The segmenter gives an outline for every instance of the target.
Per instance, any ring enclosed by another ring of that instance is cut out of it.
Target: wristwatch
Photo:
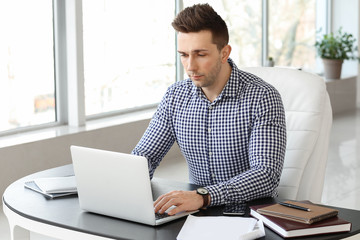
[[[203,208],[207,207],[209,203],[208,202],[209,191],[206,189],[201,187],[196,190],[197,194],[201,195],[203,198],[203,204],[202,208]]]

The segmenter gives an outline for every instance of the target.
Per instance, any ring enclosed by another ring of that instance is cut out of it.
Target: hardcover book
[[[347,232],[351,230],[351,223],[336,216],[328,218],[324,220],[316,222],[312,224],[308,224],[290,220],[272,216],[263,215],[258,212],[258,209],[269,206],[270,205],[258,205],[256,206],[250,206],[250,215],[258,219],[258,220],[262,220],[265,225],[283,237],[286,238],[305,236],[334,233]]]
[[[308,211],[301,210],[281,205],[279,203],[271,205],[257,209],[260,214],[278,217],[294,221],[302,222],[303,223],[310,224],[338,215],[338,210],[313,204],[310,202],[308,203],[292,201],[286,201],[283,203],[299,207],[303,209],[307,209]]]

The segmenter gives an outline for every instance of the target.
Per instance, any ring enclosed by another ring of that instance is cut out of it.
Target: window
[[[175,35],[172,29],[171,24],[175,11],[175,5],[173,1],[150,1],[146,0],[138,1],[101,0],[97,1],[83,1],[84,54],[85,96],[86,116],[158,103],[169,85],[175,82]]]
[[[27,127],[56,121],[54,90],[54,64],[53,41],[52,1],[34,0],[30,1],[26,0],[10,0],[8,1],[0,1],[0,29],[1,33],[0,42],[0,107],[1,111],[0,118],[0,131],[4,131],[14,129],[20,127]]]
[[[269,35],[268,37],[269,51],[268,55],[274,58],[276,65],[297,67],[311,71],[316,71],[316,54],[314,46],[316,34],[316,17],[315,0],[291,0],[287,1],[277,0],[269,0]]]
[[[209,3],[215,10],[226,22],[229,30],[229,41],[232,48],[232,52],[230,56],[238,66],[260,66],[262,57],[262,5],[261,1],[245,0],[227,0],[221,1],[215,0],[207,1],[200,1],[200,3]],[[199,1],[195,0],[184,0],[184,8],[199,3]]]
[[[315,50],[313,46],[315,42],[315,31],[316,17],[315,0],[292,0],[288,1],[274,0],[262,1],[240,0],[227,0],[219,1],[214,0],[210,1],[202,1],[202,3],[208,2],[226,22],[229,28],[230,42],[232,49],[231,57],[238,66],[262,66],[262,56],[270,56],[275,60],[276,65],[297,67],[312,71],[315,71]],[[184,0],[184,7],[190,6],[199,2],[195,0]],[[263,38],[266,38],[267,46],[263,46]],[[268,19],[265,22],[266,26],[262,26],[263,18]],[[268,4],[268,10],[264,12],[265,4]],[[268,31],[264,31],[263,27],[268,28]],[[263,12],[268,16],[262,15]]]

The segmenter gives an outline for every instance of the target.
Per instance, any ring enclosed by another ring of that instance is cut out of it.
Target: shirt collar
[[[228,62],[230,65],[232,69],[230,76],[227,83],[222,91],[220,95],[232,97],[236,97],[238,93],[241,86],[240,76],[240,71],[231,58],[228,58]]]

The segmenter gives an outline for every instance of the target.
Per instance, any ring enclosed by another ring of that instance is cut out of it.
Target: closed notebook
[[[36,184],[34,180],[32,180],[24,183],[24,186],[27,188],[39,193],[43,195],[47,198],[52,199],[60,197],[62,197],[70,195],[77,194],[77,192],[71,192],[53,193],[47,193],[42,191]]]
[[[71,192],[76,193],[77,191],[75,176],[67,176],[65,177],[58,177],[40,178],[34,179],[35,184],[44,192],[48,194],[59,193],[66,193]]]
[[[338,215],[338,210],[313,204],[309,203],[298,202],[292,201],[287,201],[284,203],[288,203],[302,207],[310,209],[310,211],[305,211],[301,210],[280,205],[281,204],[274,204],[264,207],[257,209],[257,211],[261,214],[282,218],[303,223],[310,224]]]
[[[351,230],[351,223],[337,216],[328,218],[324,220],[310,224],[303,223],[285,219],[276,217],[263,215],[258,212],[258,209],[263,208],[270,205],[258,205],[256,206],[250,206],[250,215],[258,219],[258,220],[262,220],[265,225],[280,235],[285,238],[305,236],[324,234],[336,233],[347,232]]]

